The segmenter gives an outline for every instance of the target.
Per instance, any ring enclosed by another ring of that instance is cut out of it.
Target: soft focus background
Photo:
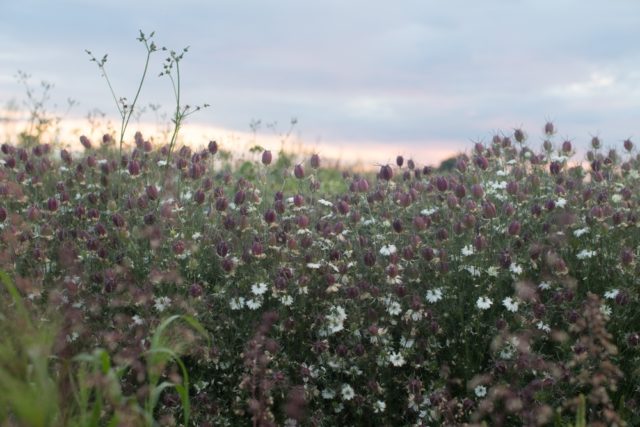
[[[367,1],[161,1],[0,0],[0,106],[3,138],[15,130],[20,110],[24,110],[25,90],[15,77],[19,69],[31,75],[30,83],[37,93],[41,79],[54,84],[47,106],[62,117],[66,132],[89,132],[88,114],[105,122],[118,116],[106,83],[83,50],[90,49],[97,57],[109,53],[107,68],[118,95],[132,98],[144,58],[144,48],[135,40],[139,29],[156,32],[156,44],[177,50],[191,46],[182,64],[184,102],[195,104],[209,103],[212,107],[191,117],[184,138],[198,145],[213,137],[228,147],[256,143],[276,150],[293,117],[299,119],[287,143],[307,146],[325,156],[369,164],[390,162],[398,153],[434,164],[455,152],[468,149],[471,141],[489,141],[493,133],[521,127],[527,131],[533,148],[541,145],[544,121],[553,120],[561,138],[571,138],[578,149],[584,151],[592,135],[599,135],[605,146],[620,146],[622,139],[637,137],[640,109],[640,2],[630,1],[427,1],[377,2]],[[153,72],[141,95],[145,111],[132,128],[161,129],[172,106],[170,82],[158,77],[164,57],[160,52],[153,58]],[[68,97],[78,102],[70,110],[66,106]],[[148,104],[160,106],[154,113]]]

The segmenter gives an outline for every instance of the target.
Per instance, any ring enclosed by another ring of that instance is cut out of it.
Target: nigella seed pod
[[[97,223],[94,227],[94,231],[99,237],[103,237],[107,234],[107,230],[103,223]]]
[[[403,225],[401,220],[397,218],[393,220],[392,225],[393,228],[395,232],[400,233],[401,233],[403,229]]]
[[[544,127],[544,133],[548,136],[552,136],[555,132],[555,128],[553,123],[551,122],[547,122]]]
[[[296,178],[300,179],[304,178],[304,168],[303,168],[301,163],[298,163],[293,169],[293,174]]]
[[[548,199],[545,203],[545,208],[549,211],[551,211],[555,209],[556,204],[554,200],[550,199]]]
[[[407,166],[409,170],[414,170],[415,168],[415,162],[411,159],[410,158],[407,162]]]
[[[628,248],[624,248],[621,252],[620,256],[621,262],[624,266],[627,266],[631,265],[634,261],[635,256],[634,252],[630,249]]]
[[[236,226],[236,222],[233,216],[228,216],[224,218],[223,225],[226,230],[233,230]]]
[[[0,207],[0,222],[4,222],[6,220],[7,216],[7,211],[4,207]]]
[[[271,224],[275,222],[276,220],[276,212],[271,209],[269,209],[265,212],[264,216],[264,220],[269,224]]]
[[[597,137],[592,137],[591,144],[591,146],[595,149],[599,149],[601,146],[601,142],[599,138]]]
[[[485,170],[489,167],[489,163],[488,159],[484,156],[476,156],[475,158],[475,162],[478,168],[482,169],[480,170]]]
[[[521,230],[521,224],[518,220],[511,222],[508,227],[508,234],[512,236],[518,236]]]
[[[272,155],[271,151],[267,150],[266,150],[262,153],[262,157],[261,160],[264,165],[270,165],[272,161]]]
[[[228,206],[228,202],[226,198],[227,197],[221,196],[223,197],[218,197],[215,204],[216,208],[217,211],[222,212],[226,210]]]
[[[631,347],[635,347],[639,345],[640,343],[640,333],[636,332],[632,333],[631,332],[627,338],[627,344]]]
[[[474,198],[479,199],[483,197],[484,196],[484,192],[483,188],[481,184],[473,184],[471,188],[471,191]]]
[[[393,169],[388,165],[383,165],[380,170],[379,175],[380,178],[384,180],[389,181],[393,178]]]
[[[447,197],[447,205],[449,208],[450,209],[454,209],[458,207],[458,198],[453,194],[449,194]]]
[[[283,200],[276,200],[274,204],[275,211],[279,214],[283,214],[284,213],[286,209],[285,204]]]
[[[218,149],[218,145],[216,141],[215,140],[211,140],[208,144],[208,150],[211,154],[215,155],[217,153]]]
[[[482,235],[479,234],[475,236],[473,244],[475,249],[479,252],[485,249],[488,245],[487,239]]]
[[[466,190],[464,185],[463,184],[459,184],[455,186],[455,193],[456,197],[463,199],[466,195]]]
[[[435,257],[435,252],[433,248],[429,247],[423,247],[421,250],[421,255],[426,261],[430,261],[434,259]]]
[[[85,149],[91,149],[92,145],[89,139],[84,135],[83,135],[79,137],[80,141],[80,142]]]
[[[398,155],[396,159],[396,163],[398,167],[402,167],[404,163],[404,159],[403,156],[399,155]]]
[[[124,227],[125,225],[125,220],[123,216],[119,213],[116,213],[112,215],[111,220],[115,227],[120,228]]]
[[[224,241],[220,241],[216,246],[216,252],[220,257],[224,258],[228,254],[229,248],[228,244]]]
[[[439,241],[444,241],[448,239],[449,238],[449,234],[448,231],[444,228],[440,228],[442,229],[437,230],[436,235],[436,239]]]
[[[623,145],[626,151],[631,152],[633,148],[633,143],[630,139],[626,139],[625,141],[624,139]]]
[[[466,228],[473,228],[476,224],[477,220],[474,214],[465,214],[463,217],[463,223]]]
[[[371,251],[367,250],[364,255],[364,261],[365,265],[369,267],[373,267],[374,266],[376,262],[376,258],[375,254]]]
[[[496,207],[493,203],[489,201],[485,201],[483,204],[483,216],[487,219],[491,219],[496,217],[497,213]]]
[[[350,210],[350,206],[349,205],[346,201],[342,200],[338,203],[337,207],[339,212],[339,213],[343,215],[347,215],[348,214]]]
[[[140,165],[138,161],[137,160],[133,160],[129,162],[128,166],[128,170],[131,176],[136,176],[140,174]]]
[[[155,223],[156,219],[155,215],[152,213],[148,213],[144,215],[143,220],[146,225],[152,225]]]
[[[195,202],[199,205],[203,204],[205,200],[205,192],[201,189],[199,189],[194,193],[193,197]]]
[[[202,296],[203,292],[203,286],[199,283],[194,283],[190,286],[189,291],[189,293],[191,297],[196,298]]]
[[[68,165],[71,164],[72,160],[71,154],[65,149],[64,149],[60,151],[61,160]]]
[[[369,184],[367,179],[366,178],[362,178],[357,181],[357,188],[358,192],[364,193],[368,191],[369,189]]]
[[[224,258],[222,262],[222,267],[225,272],[229,273],[234,270],[235,266],[235,262],[230,258]]]
[[[149,200],[155,200],[158,198],[159,194],[157,187],[154,185],[150,185],[146,187],[145,192]]]
[[[520,143],[524,142],[526,138],[525,134],[523,130],[518,128],[514,130],[514,139],[519,143]]]
[[[570,153],[572,150],[572,144],[569,140],[565,140],[562,145],[562,151],[565,153]]]
[[[456,160],[456,168],[459,172],[464,173],[466,172],[467,168],[467,163],[465,159],[461,157]]]
[[[48,199],[47,203],[47,207],[49,211],[53,212],[57,211],[58,207],[58,202],[56,198],[52,197]]]
[[[314,153],[311,157],[310,162],[311,167],[314,169],[318,169],[320,166],[320,159],[318,154]]]
[[[562,166],[562,164],[558,161],[552,161],[549,166],[549,167],[551,174],[556,175],[557,175],[560,173]]]
[[[436,178],[436,188],[441,192],[445,192],[448,188],[449,187],[447,179],[441,176],[440,176]]]
[[[296,207],[300,207],[304,205],[304,196],[300,194],[296,194],[293,199],[294,204]]]

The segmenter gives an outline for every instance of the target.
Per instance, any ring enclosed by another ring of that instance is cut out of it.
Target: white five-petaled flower
[[[435,303],[441,300],[443,296],[442,289],[440,288],[434,288],[436,289],[431,289],[427,291],[426,297],[427,301],[431,303]]]
[[[266,284],[262,282],[252,285],[251,290],[253,294],[259,296],[264,294],[268,289]]]
[[[518,311],[518,302],[513,300],[511,297],[506,297],[502,302],[505,308],[509,311],[514,313]]]
[[[474,392],[477,397],[481,398],[487,395],[487,391],[486,387],[482,385],[479,385],[475,387]]]
[[[545,331],[543,332],[549,333],[550,331],[551,330],[549,325],[541,321],[539,321],[536,325],[536,327],[540,330]]]
[[[566,206],[567,200],[563,198],[558,198],[557,202],[556,200],[556,205],[558,208],[562,208]]]
[[[321,393],[323,399],[330,400],[334,398],[336,393],[335,392],[334,390],[330,389],[323,389]]]
[[[573,231],[574,236],[579,237],[587,233],[588,233],[589,229],[590,228],[586,227],[584,228],[578,229]]]
[[[159,297],[154,300],[154,307],[158,312],[162,312],[170,305],[171,301],[172,300],[168,297],[165,296]]]
[[[486,310],[489,309],[492,304],[492,300],[487,297],[483,296],[482,296],[477,299],[476,304],[477,307],[482,310]]]
[[[245,300],[242,296],[237,298],[231,298],[229,302],[230,308],[233,310],[239,310],[243,308],[245,304]]]
[[[395,245],[391,244],[390,245],[386,245],[381,248],[379,252],[380,252],[380,254],[384,256],[388,256],[393,254],[397,252],[397,249]]]
[[[539,289],[543,290],[547,290],[551,288],[551,285],[547,282],[541,282],[538,286]]]
[[[513,274],[520,275],[523,271],[522,267],[519,265],[515,263],[512,263],[509,268],[510,270]]]
[[[400,367],[404,365],[405,364],[405,360],[401,353],[397,352],[392,352],[389,356],[389,362],[395,367]]]
[[[589,250],[583,249],[583,250],[579,252],[576,256],[577,258],[582,260],[585,259],[591,258],[596,255],[596,251]]]
[[[132,316],[132,322],[134,326],[142,325],[144,323],[144,319],[142,319],[139,315],[135,314],[137,315]]]
[[[474,247],[471,245],[467,245],[462,248],[461,253],[464,256],[469,256],[474,254]]]
[[[261,307],[262,303],[262,301],[260,298],[256,298],[254,299],[250,299],[246,301],[246,305],[249,309],[254,310],[255,310]]]
[[[396,301],[392,301],[387,307],[387,310],[390,315],[395,316],[401,313],[402,311],[401,305]]]
[[[380,400],[379,400],[375,402],[373,406],[374,410],[374,413],[379,413],[384,412],[386,408],[386,404],[384,401]]]
[[[318,202],[319,203],[323,205],[328,207],[332,207],[333,205],[333,203],[324,199],[319,199]]]
[[[619,290],[617,289],[612,289],[612,290],[605,292],[604,297],[607,299],[615,299],[619,293]]]
[[[343,384],[341,391],[341,393],[342,399],[347,401],[352,400],[355,395],[355,393],[352,387],[348,384]]]

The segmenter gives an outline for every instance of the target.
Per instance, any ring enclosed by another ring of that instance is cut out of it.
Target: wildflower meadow
[[[318,154],[302,157],[257,146],[239,162],[214,140],[200,148],[179,142],[181,121],[201,108],[181,105],[179,65],[183,54],[170,51],[163,71],[177,92],[173,134],[161,142],[139,132],[130,140],[124,136],[137,101],[116,97],[123,127],[98,139],[80,136],[77,150],[67,150],[25,132],[17,143],[1,145],[0,197],[0,424],[4,426],[352,426],[483,426],[619,426],[640,424],[640,327],[638,261],[640,238],[640,155],[630,139],[611,149],[595,136],[584,159],[574,155],[574,141],[560,139],[551,121],[531,138],[521,129],[501,133],[457,156],[452,169],[437,168],[424,159],[398,158],[369,172],[331,169]],[[139,39],[150,55],[161,50],[143,33]],[[91,57],[106,74],[106,60]]]

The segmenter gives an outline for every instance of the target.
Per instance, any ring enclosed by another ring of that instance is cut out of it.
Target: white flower
[[[262,300],[259,298],[255,298],[257,299],[250,299],[246,301],[246,305],[249,309],[254,310],[255,310],[261,307],[262,303]]]
[[[423,209],[420,213],[425,216],[429,216],[435,213],[439,209],[435,208],[432,208],[428,209]]]
[[[66,341],[70,343],[76,341],[79,336],[78,332],[76,332],[74,331],[71,335],[67,335],[66,337]]]
[[[341,391],[341,395],[343,400],[347,400],[348,401],[352,399],[355,395],[353,388],[348,384],[343,384]]]
[[[478,267],[472,266],[463,266],[462,268],[468,272],[474,277],[480,277],[481,275],[481,271]]]
[[[400,343],[403,348],[408,348],[406,349],[412,348],[415,343],[415,340],[411,339],[407,339],[403,336],[401,339]]]
[[[539,289],[543,290],[547,290],[551,288],[551,285],[547,282],[541,282],[538,286]]]
[[[280,298],[280,302],[285,306],[291,306],[293,302],[293,297],[292,297],[289,295],[285,295]]]
[[[546,324],[541,321],[539,321],[536,325],[536,326],[538,329],[548,333],[550,332],[550,328],[548,324]]]
[[[172,300],[168,297],[164,296],[163,297],[159,297],[154,300],[154,307],[158,312],[162,312],[170,305],[171,301]]]
[[[333,203],[324,199],[319,199],[318,202],[319,203],[322,205],[329,207],[332,207],[333,205]]]
[[[398,302],[394,301],[388,305],[387,310],[390,315],[395,316],[401,313],[402,311],[401,305]]]
[[[588,227],[583,227],[585,228],[578,229],[573,231],[574,236],[579,237],[587,233],[588,233],[589,229]]]
[[[612,290],[605,292],[604,297],[607,299],[615,299],[619,293],[619,290],[617,289],[612,289]]]
[[[492,300],[487,297],[483,296],[480,296],[476,302],[476,306],[481,310],[485,310],[489,309],[492,304]]]
[[[499,273],[499,271],[497,267],[496,266],[492,266],[487,269],[487,274],[492,277],[498,277]]]
[[[231,309],[234,310],[239,310],[243,308],[245,304],[245,300],[242,296],[238,298],[234,298],[230,299],[229,304]]]
[[[306,266],[311,269],[317,269],[321,268],[321,264],[319,263],[307,263],[307,265]]]
[[[332,306],[330,309],[330,313],[327,317],[329,332],[334,333],[338,332],[344,329],[344,322],[347,318],[345,310],[340,306]]]
[[[323,399],[330,400],[334,398],[336,394],[334,390],[330,389],[323,389],[321,393]]]
[[[600,312],[606,317],[610,317],[612,313],[612,309],[608,305],[602,304],[600,307]]]
[[[565,207],[567,202],[566,199],[562,198],[558,198],[557,202],[556,200],[556,205],[558,208],[562,208]]]
[[[473,245],[467,245],[463,247],[461,251],[462,256],[468,256],[473,255],[475,251]]]
[[[426,297],[427,301],[431,303],[435,303],[441,300],[443,296],[442,289],[440,288],[434,288],[436,289],[431,289],[427,291]]]
[[[581,260],[591,258],[596,255],[596,251],[592,251],[584,249],[583,250],[579,252],[576,256],[577,258]]]
[[[192,237],[193,240],[199,240],[202,236],[203,235],[199,232],[197,232],[193,234]]]
[[[618,194],[614,194],[611,199],[615,203],[620,203],[623,199],[622,195]]]
[[[392,352],[389,356],[389,361],[392,365],[396,367],[400,367],[404,365],[405,364],[405,360],[401,353]]]
[[[379,413],[384,412],[386,408],[386,404],[384,401],[378,400],[373,404],[374,413]]]
[[[511,297],[506,297],[502,302],[505,308],[509,311],[514,313],[518,311],[518,302],[514,301]]]
[[[380,254],[384,256],[388,256],[392,254],[396,253],[397,249],[395,245],[391,244],[392,245],[386,245],[381,248],[379,252],[380,252]]]
[[[509,268],[510,270],[513,274],[520,275],[523,271],[522,267],[519,265],[515,263],[512,263]]]
[[[487,391],[486,387],[482,385],[479,385],[475,387],[474,392],[476,396],[481,398],[487,395]]]
[[[268,289],[266,284],[262,282],[252,285],[251,290],[254,295],[259,296],[264,294]]]
[[[142,319],[139,315],[135,314],[137,315],[132,316],[132,321],[134,326],[140,325],[144,324],[144,319]]]
[[[167,161],[165,160],[159,160],[157,163],[158,166],[165,166],[167,165]]]

